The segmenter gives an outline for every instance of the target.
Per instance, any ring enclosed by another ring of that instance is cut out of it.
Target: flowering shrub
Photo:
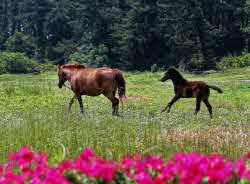
[[[160,184],[177,183],[188,184],[209,183],[213,184],[236,183],[245,184],[250,183],[250,153],[236,161],[231,161],[217,154],[210,155],[208,156],[197,153],[180,153],[173,156],[173,158],[164,163],[161,158],[154,156],[149,156],[143,159],[140,155],[136,155],[133,157],[125,157],[120,163],[109,161],[95,155],[91,149],[87,148],[74,160],[67,160],[53,166],[48,166],[48,158],[46,154],[33,152],[27,147],[23,147],[16,153],[9,154],[9,161],[5,164],[0,166],[0,184],[10,184],[8,183],[21,184],[27,183],[34,184],[68,184],[73,183],[78,184],[82,184],[86,183],[93,184],[117,183],[122,184]]]

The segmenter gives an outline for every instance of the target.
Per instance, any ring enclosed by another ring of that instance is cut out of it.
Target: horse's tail
[[[118,85],[118,93],[120,101],[122,102],[122,98],[125,97],[126,89],[126,83],[123,75],[121,71],[116,69],[114,74],[114,78]]]
[[[219,93],[223,93],[223,92],[220,88],[216,86],[208,85],[208,87],[214,90],[215,90]]]

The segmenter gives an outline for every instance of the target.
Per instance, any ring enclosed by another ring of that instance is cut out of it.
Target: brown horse
[[[69,111],[76,97],[78,100],[82,114],[83,112],[82,95],[93,96],[98,96],[102,94],[110,100],[112,104],[113,114],[114,115],[118,114],[119,104],[119,99],[122,100],[123,97],[125,97],[125,80],[121,71],[117,69],[113,69],[102,67],[104,68],[88,68],[83,65],[77,64],[64,64],[66,65],[59,66],[58,73],[59,80],[58,87],[61,88],[67,80],[68,82],[69,80],[71,89],[75,94],[71,100],[69,104]],[[118,100],[115,96],[118,87],[118,92],[119,96]]]
[[[172,106],[175,102],[181,98],[196,98],[196,105],[195,114],[199,113],[201,101],[203,101],[207,108],[210,114],[210,115],[212,119],[212,107],[209,102],[208,100],[210,93],[210,88],[217,91],[217,92],[222,93],[223,91],[219,88],[215,86],[207,85],[205,82],[201,81],[189,81],[184,78],[183,77],[176,69],[172,68],[170,68],[164,75],[160,80],[164,82],[170,79],[172,80],[174,87],[175,96],[173,98],[168,104],[162,111],[163,112],[167,111],[169,113]]]

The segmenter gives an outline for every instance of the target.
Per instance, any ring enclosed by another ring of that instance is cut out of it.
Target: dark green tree
[[[25,35],[25,34],[21,32],[17,32],[12,36],[10,37],[6,40],[5,45],[6,50],[14,52],[22,52],[26,54],[31,57],[33,56],[35,48],[34,39],[29,35]]]
[[[202,70],[214,68],[221,58],[228,55],[240,55],[244,49],[249,50],[249,41],[250,33],[249,22],[250,8],[245,0],[116,0],[112,1],[104,0],[44,0],[40,1],[30,0],[0,0],[0,50],[22,51],[40,62],[48,59],[63,63],[74,59],[95,66],[102,66],[121,67],[125,69],[140,70],[147,70],[154,66],[168,67],[174,65],[183,67],[189,70]]]

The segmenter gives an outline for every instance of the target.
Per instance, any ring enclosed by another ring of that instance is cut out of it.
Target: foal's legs
[[[68,109],[68,113],[70,111],[72,104],[73,104],[76,97],[76,95],[74,95],[70,101]]]
[[[207,108],[210,114],[211,119],[212,117],[212,107],[209,102],[208,99],[209,98],[205,98],[204,100],[203,98],[203,101]]]
[[[80,108],[82,115],[84,113],[83,110],[83,106],[82,99],[81,95],[77,95],[77,99],[79,103]]]
[[[198,115],[196,114],[200,111],[201,99],[202,98],[198,97],[196,99],[196,106],[195,113],[193,114]]]
[[[171,108],[174,103],[180,99],[180,96],[177,95],[173,97],[173,98],[168,104],[161,112],[165,112],[167,109],[167,113],[169,113]]]

